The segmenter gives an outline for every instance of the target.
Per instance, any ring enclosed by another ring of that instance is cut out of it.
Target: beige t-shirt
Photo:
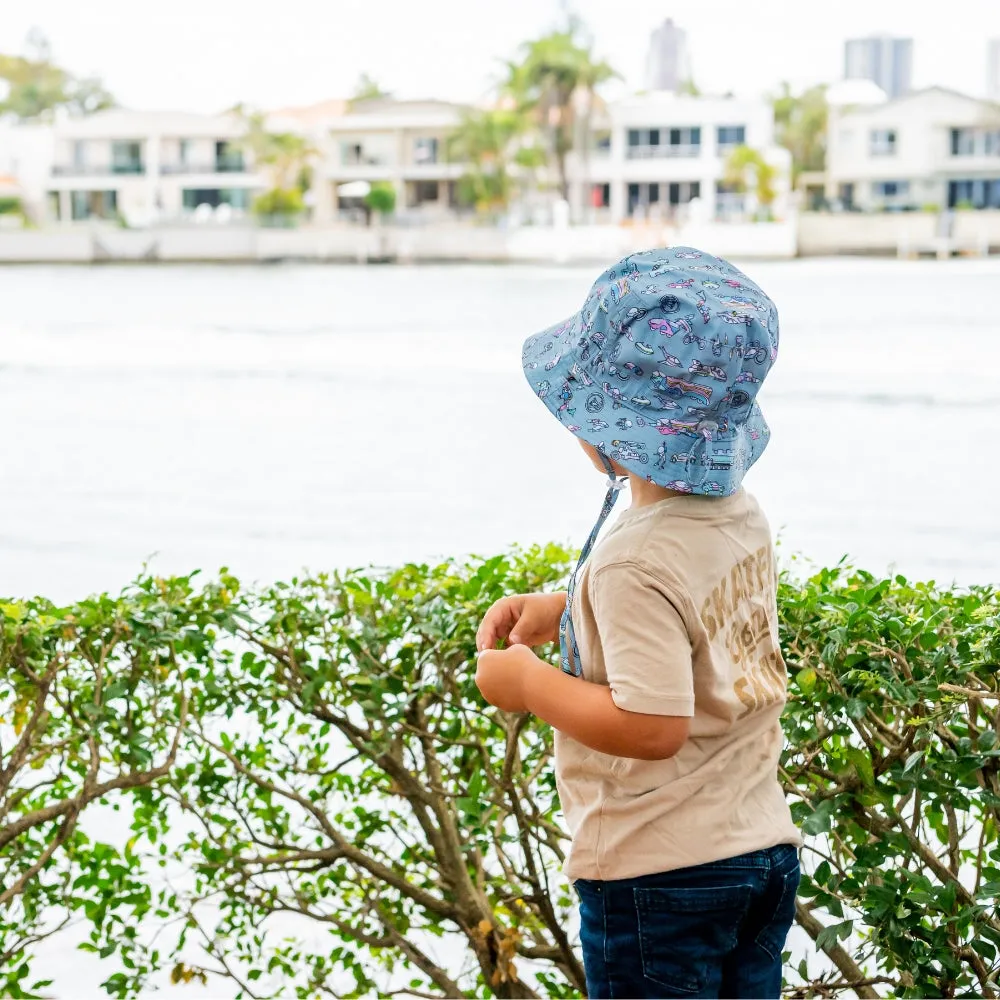
[[[568,877],[608,880],[635,877],[701,864],[784,843],[802,843],[778,782],[777,770],[782,744],[780,717],[786,698],[786,670],[778,645],[775,560],[769,526],[755,498],[742,491],[728,498],[687,496],[624,512],[596,548],[582,571],[574,598],[573,621],[585,680],[608,685],[619,708],[638,713],[691,717],[690,738],[672,759],[648,762],[595,752],[558,731],[555,736],[557,786],[573,840],[566,867]]]

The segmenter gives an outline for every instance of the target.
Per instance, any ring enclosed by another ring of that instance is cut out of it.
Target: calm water
[[[148,558],[159,572],[228,566],[252,579],[274,579],[302,570],[496,550],[515,541],[583,539],[601,502],[602,485],[574,444],[525,388],[518,363],[521,338],[575,310],[590,284],[593,269],[504,267],[372,268],[288,267],[10,268],[0,270],[0,445],[4,472],[0,503],[0,594],[44,593],[63,600],[126,583]],[[847,554],[875,571],[894,565],[906,573],[969,582],[1000,578],[1000,534],[993,497],[1000,486],[995,429],[1000,421],[1000,323],[994,302],[1000,283],[1000,261],[924,262],[833,260],[748,265],[748,270],[778,302],[782,319],[782,356],[761,397],[774,432],[771,448],[746,481],[765,503],[786,550],[823,563]]]
[[[522,337],[569,314],[580,304],[594,275],[591,269],[271,267],[0,268],[0,595],[43,593],[62,601],[125,584],[148,558],[158,572],[229,566],[250,579],[268,580],[311,569],[495,551],[516,541],[583,540],[601,503],[602,483],[567,435],[532,397],[519,372]],[[746,266],[780,306],[783,354],[761,398],[774,432],[772,446],[747,481],[767,507],[787,555],[825,563],[846,555],[877,572],[893,566],[909,574],[970,583],[1000,580],[1000,534],[996,514],[1000,475],[995,432],[1000,420],[1000,319],[993,303],[1000,288],[1000,261],[950,263],[836,260]],[[105,970],[80,953],[65,952],[62,939],[39,950],[58,969],[57,996],[96,996]]]

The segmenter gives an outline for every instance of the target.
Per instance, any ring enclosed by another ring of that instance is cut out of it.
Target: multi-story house
[[[895,99],[865,106],[845,105],[837,99],[831,102],[827,148],[826,198],[844,208],[869,211],[929,208],[1000,208],[1000,105],[939,87],[932,87]]]
[[[449,214],[458,206],[457,185],[466,167],[449,156],[449,137],[461,120],[462,106],[440,101],[401,101],[387,98],[357,102],[347,107],[342,114],[334,114],[309,129],[320,154],[315,194],[315,220],[320,223],[357,210],[359,191],[376,182],[392,183],[397,192],[397,215],[437,217]]]
[[[246,125],[236,116],[216,116],[161,112],[138,112],[116,109],[81,118],[64,119],[54,127],[54,155],[48,187],[48,214],[51,220],[62,222],[120,219],[137,226],[191,217],[239,218],[249,210],[255,191],[267,185],[264,177],[254,171],[241,144]]]
[[[752,191],[740,191],[726,181],[727,158],[735,148],[746,145],[761,153],[776,170],[774,185],[777,196],[770,210],[779,217],[786,211],[791,159],[785,149],[775,146],[773,114],[768,103],[721,97],[696,97],[664,92],[653,92],[613,102],[592,123],[593,147],[586,156],[572,155],[570,166],[573,205],[580,220],[619,223],[627,220],[684,221],[695,202],[707,220],[740,217],[752,202]]]

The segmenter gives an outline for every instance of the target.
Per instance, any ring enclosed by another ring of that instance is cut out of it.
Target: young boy
[[[531,712],[555,728],[557,788],[573,839],[566,866],[580,899],[581,933],[590,998],[686,997],[779,998],[783,945],[794,916],[800,840],[777,779],[786,684],[778,637],[775,560],[769,526],[756,501],[740,487],[744,474],[764,450],[770,433],[754,397],[778,353],[778,318],[774,305],[757,285],[725,260],[677,246],[631,255],[600,277],[577,316],[526,341],[523,356],[525,374],[547,409],[569,429],[610,483],[605,504],[565,593],[506,597],[491,608],[479,628],[477,683],[486,700],[508,712]],[[633,501],[595,549],[596,535],[626,482]],[[554,670],[529,649],[559,639],[563,671]]]

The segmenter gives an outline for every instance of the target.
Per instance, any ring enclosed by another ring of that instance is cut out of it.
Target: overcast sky
[[[242,100],[253,106],[270,107],[348,96],[361,72],[366,72],[398,96],[477,100],[487,92],[501,59],[514,53],[520,42],[556,24],[562,4],[554,0],[217,0],[0,0],[0,52],[20,51],[28,31],[36,25],[49,37],[56,60],[76,73],[99,73],[122,104],[132,107],[213,112]],[[684,3],[649,0],[575,0],[573,6],[591,28],[596,50],[622,73],[630,90],[641,88],[649,31],[669,15],[688,30],[694,77],[703,90],[752,94],[770,91],[784,78],[796,85],[835,80],[841,73],[845,37],[889,32],[914,38],[914,85],[940,84],[980,95],[986,90],[986,37],[1000,37],[1000,0],[842,0],[817,5],[806,0],[718,0]]]

